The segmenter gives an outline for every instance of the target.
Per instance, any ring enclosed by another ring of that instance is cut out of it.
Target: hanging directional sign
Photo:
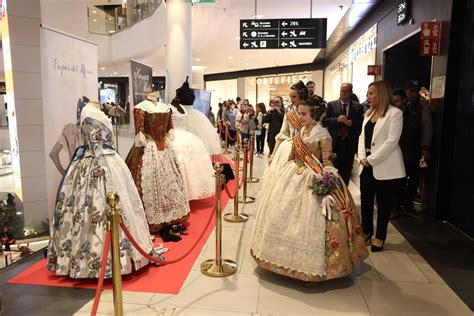
[[[327,18],[317,18],[315,19],[278,19],[256,20],[240,20],[240,49],[268,49],[289,48],[293,49],[300,48],[326,48]]]

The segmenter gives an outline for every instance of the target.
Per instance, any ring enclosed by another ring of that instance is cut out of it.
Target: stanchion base
[[[246,204],[250,204],[255,202],[255,198],[253,197],[247,196],[245,199],[242,197],[239,198],[239,203]]]
[[[257,183],[261,180],[258,178],[252,177],[248,177],[247,179],[247,183]]]
[[[248,221],[249,217],[250,216],[244,213],[240,213],[236,215],[235,215],[232,213],[228,213],[224,215],[224,220],[229,221],[227,222],[232,222],[236,223],[240,222],[244,222]]]
[[[205,275],[212,277],[224,277],[229,276],[233,274],[237,271],[237,263],[231,260],[227,259],[223,259],[220,265],[215,259],[211,259],[205,261],[201,263],[201,272]]]

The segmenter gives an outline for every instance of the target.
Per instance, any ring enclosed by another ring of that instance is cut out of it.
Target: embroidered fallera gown
[[[331,141],[328,131],[321,126],[317,124],[307,137],[303,136],[304,126],[296,139],[301,147],[307,148],[307,153],[302,153],[294,145],[289,158],[290,162],[284,166],[278,177],[273,177],[259,195],[256,210],[256,217],[250,244],[251,254],[261,268],[280,274],[305,281],[320,281],[342,277],[351,274],[354,265],[364,260],[368,255],[356,207],[344,183],[339,183],[344,209],[338,205],[332,208],[329,215],[323,214],[321,203],[321,197],[314,195],[310,187],[315,172],[303,162],[310,158],[313,166],[321,160],[325,166],[330,166]]]
[[[264,190],[266,184],[271,182],[270,179],[275,176],[277,177],[280,175],[281,171],[288,161],[288,158],[291,152],[293,141],[292,143],[292,138],[297,132],[300,127],[301,129],[301,124],[298,120],[298,116],[296,112],[296,106],[290,106],[286,114],[285,114],[280,132],[277,134],[276,139],[282,140],[274,156],[270,165],[265,169],[263,177],[265,180],[260,190]]]
[[[72,278],[98,278],[101,263],[107,224],[107,212],[109,208],[105,198],[109,192],[117,192],[120,200],[118,206],[125,224],[142,249],[149,253],[153,250],[149,235],[145,214],[135,185],[127,167],[114,148],[114,139],[112,126],[108,118],[97,108],[92,104],[87,104],[81,113],[81,125],[82,135],[86,145],[79,147],[73,156],[69,166],[64,175],[58,190],[54,219],[50,230],[51,238],[49,245],[47,261],[47,269],[54,272],[58,275],[66,275]],[[127,274],[146,266],[148,262],[133,246],[121,231],[120,233],[120,261],[122,274]],[[105,277],[111,277],[111,260],[109,255]]]
[[[184,181],[188,200],[196,200],[206,198],[215,194],[215,186],[214,171],[209,153],[201,140],[195,135],[185,130],[186,128],[188,117],[186,109],[184,115],[173,107],[171,107],[173,111],[173,122],[175,134],[174,139],[171,143],[173,149],[176,154],[179,165]]]
[[[161,103],[156,103],[146,100],[134,107],[133,111],[137,136],[133,145],[126,159],[126,163],[130,170],[142,200],[147,220],[153,231],[159,228],[161,224],[172,223],[185,218],[190,211],[184,182],[176,156],[170,145],[170,140],[174,139],[173,123],[171,110],[168,105]]]

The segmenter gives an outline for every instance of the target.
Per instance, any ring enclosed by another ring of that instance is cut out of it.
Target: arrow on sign
[[[251,42],[251,46],[257,48],[258,46],[256,41],[252,41],[254,42]]]
[[[248,37],[248,36],[247,32],[243,32],[243,37]]]
[[[285,21],[283,21],[282,24],[283,27],[285,27],[289,24]]]
[[[247,22],[244,22],[243,25],[244,28],[248,28],[248,26]]]
[[[284,37],[288,34],[286,31],[283,31],[282,34],[283,38]]]
[[[284,47],[286,47],[288,44],[286,42],[282,42],[281,46],[282,45]]]
[[[249,46],[250,45],[246,42],[244,42],[243,44],[243,48],[244,46],[245,48]]]

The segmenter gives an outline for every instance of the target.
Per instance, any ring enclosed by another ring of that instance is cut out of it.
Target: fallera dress
[[[108,205],[106,201],[107,194],[111,192],[117,192],[120,198],[118,206],[121,212],[125,224],[142,249],[149,253],[153,251],[152,244],[150,240],[146,218],[137,190],[127,167],[114,148],[114,139],[112,126],[108,118],[97,108],[93,104],[89,104],[83,109],[80,122],[83,137],[85,144],[77,149],[71,160],[70,164],[64,175],[58,190],[54,218],[51,228],[51,239],[49,243],[47,262],[47,269],[54,272],[58,275],[68,276],[72,278],[97,278],[99,274],[106,231]],[[127,274],[146,266],[149,262],[132,245],[122,232],[120,232],[120,261],[122,274]],[[105,277],[111,277],[111,260],[109,255]]]
[[[286,114],[285,114],[280,132],[277,134],[276,138],[282,141],[280,145],[275,153],[271,163],[264,171],[263,179],[265,179],[264,183],[262,184],[261,191],[265,189],[266,184],[271,182],[272,177],[276,176],[277,177],[279,176],[284,166],[288,163],[288,159],[291,152],[293,142],[292,138],[298,131],[301,127],[301,123],[299,122],[298,117],[295,106],[290,106]]]
[[[343,181],[339,180],[337,204],[327,213],[323,213],[320,196],[314,194],[310,187],[313,176],[323,168],[321,160],[326,168],[330,168],[331,141],[328,131],[317,123],[307,137],[303,136],[305,127],[293,138],[293,145],[288,162],[282,169],[278,177],[271,178],[259,195],[256,207],[256,216],[250,246],[251,254],[261,268],[304,281],[322,281],[351,275],[354,265],[364,260],[368,255],[356,207]]]
[[[186,131],[188,117],[186,108],[183,114],[171,106],[173,111],[174,139],[171,143],[172,148],[176,154],[178,163],[183,177],[188,200],[197,200],[209,197],[215,195],[215,186],[214,171],[209,153],[201,140],[195,135]]]
[[[190,210],[183,178],[176,156],[169,142],[174,138],[174,133],[171,109],[166,104],[153,102],[146,100],[134,107],[133,111],[137,136],[133,145],[126,159],[126,163],[130,170],[142,200],[147,220],[153,230],[160,228],[160,224],[169,224],[186,218]]]
[[[210,122],[208,118],[201,112],[197,110],[193,109],[193,105],[181,105],[186,110],[188,118],[186,124],[186,131],[192,133],[198,137],[204,144],[210,156],[219,155],[222,153],[222,149],[220,139],[216,129]]]

